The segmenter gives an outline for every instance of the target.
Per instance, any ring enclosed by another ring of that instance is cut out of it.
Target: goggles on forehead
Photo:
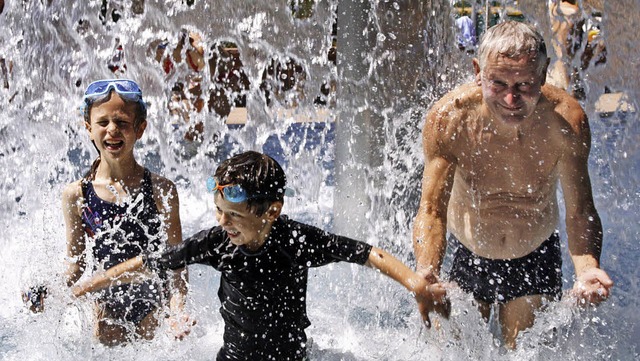
[[[139,86],[135,81],[126,79],[108,79],[104,80],[93,81],[87,88],[84,95],[84,101],[92,102],[99,98],[108,94],[112,89],[121,96],[129,100],[134,100],[136,101],[142,98],[142,91]]]
[[[220,192],[223,198],[230,202],[235,203],[240,203],[246,201],[250,198],[247,193],[246,190],[239,185],[235,184],[219,185],[216,179],[210,176],[207,180],[207,188],[209,192]]]
[[[115,91],[124,101],[137,102],[141,105],[146,118],[146,105],[142,98],[142,91],[139,86],[135,81],[127,79],[105,79],[92,82],[87,88],[84,94],[83,100],[83,104],[79,109],[87,121],[88,115],[88,110],[91,104],[107,96],[111,90]]]

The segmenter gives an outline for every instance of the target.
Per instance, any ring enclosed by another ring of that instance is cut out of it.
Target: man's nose
[[[512,87],[508,89],[505,95],[504,100],[506,104],[514,104],[520,99],[520,95],[517,89],[516,89]]]

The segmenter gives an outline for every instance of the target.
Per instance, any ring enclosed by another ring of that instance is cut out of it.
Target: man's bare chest
[[[557,180],[556,168],[561,155],[559,149],[551,142],[541,138],[533,139],[517,139],[506,141],[489,137],[476,142],[469,142],[465,145],[458,148],[457,165],[457,175],[472,188],[487,193],[517,193],[528,194],[546,189]]]

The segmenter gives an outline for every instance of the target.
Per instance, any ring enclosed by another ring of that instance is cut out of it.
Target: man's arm
[[[445,299],[446,293],[439,280],[440,271],[447,245],[446,237],[447,217],[447,209],[455,172],[455,164],[444,156],[444,146],[441,139],[452,139],[440,117],[440,108],[436,105],[428,114],[423,131],[423,146],[425,158],[425,165],[422,182],[422,190],[420,204],[413,226],[413,243],[417,264],[417,273],[431,285],[442,291],[442,295],[433,293],[426,295],[427,301],[419,303],[420,309],[428,326],[430,322],[428,315],[432,310],[448,317],[450,308],[449,301]]]
[[[601,221],[594,204],[588,168],[588,160],[591,139],[588,121],[583,111],[574,109],[573,115],[575,120],[571,124],[572,130],[568,139],[568,145],[559,162],[559,174],[565,202],[566,212],[565,220],[568,238],[569,251],[575,268],[576,281],[572,292],[580,299],[591,303],[598,303],[607,298],[613,283],[605,271],[600,268],[600,259],[603,233]]]
[[[455,164],[445,156],[445,147],[442,139],[450,136],[440,117],[441,111],[437,107],[430,111],[423,129],[423,145],[425,160],[425,164],[422,182],[422,190],[420,203],[413,227],[413,242],[418,271],[430,275],[432,284],[437,280],[446,248],[447,209],[455,172]]]

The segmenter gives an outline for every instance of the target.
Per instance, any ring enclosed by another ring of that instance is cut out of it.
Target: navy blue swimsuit
[[[162,244],[161,233],[161,220],[153,196],[150,170],[145,169],[144,176],[141,186],[142,192],[136,195],[130,202],[119,204],[109,202],[102,199],[97,195],[91,181],[82,181],[82,190],[85,201],[82,211],[83,226],[88,237],[92,238],[95,242],[92,251],[94,259],[94,271],[101,269],[105,270],[129,259],[137,256],[144,252],[157,252]],[[162,286],[150,280],[141,284],[128,284],[112,287],[104,291],[100,297],[100,302],[105,308],[109,317],[123,319],[137,324],[160,304]]]

